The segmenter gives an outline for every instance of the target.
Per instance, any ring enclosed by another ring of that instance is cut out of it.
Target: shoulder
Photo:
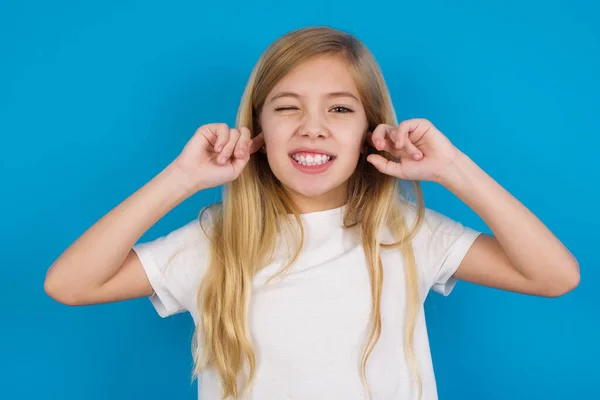
[[[412,245],[417,265],[425,284],[428,289],[432,289],[446,295],[451,291],[455,283],[453,276],[460,263],[480,233],[457,220],[430,208],[423,208],[422,213],[422,218],[418,221],[419,211],[416,204],[410,203],[402,203],[401,208],[406,221],[408,230],[415,230],[412,239]]]
[[[153,302],[163,317],[186,309],[191,311],[195,306],[195,293],[206,270],[209,257],[210,245],[210,233],[219,208],[210,206],[203,209],[196,218],[182,225],[155,239],[136,244],[133,248],[138,255],[154,289]]]
[[[218,215],[219,209],[218,205],[212,205],[203,208],[197,216],[197,217],[165,235],[157,240],[165,242],[163,244],[166,250],[171,250],[171,262],[177,264],[184,271],[193,267],[194,271],[203,270],[204,262],[207,258],[209,249],[210,239],[215,222]]]
[[[425,242],[431,244],[437,242],[443,242],[456,239],[456,237],[469,234],[477,233],[459,221],[431,208],[425,207],[421,210],[421,218],[418,222],[419,212],[416,204],[409,202],[402,202],[400,206],[409,230],[415,230],[413,243],[418,243]]]

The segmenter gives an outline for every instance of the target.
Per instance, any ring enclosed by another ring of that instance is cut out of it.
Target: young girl
[[[457,280],[538,296],[560,296],[577,286],[579,279],[578,263],[560,241],[529,211],[466,156],[426,119],[414,119],[396,123],[394,110],[381,72],[371,53],[355,37],[328,27],[299,29],[280,38],[265,51],[252,72],[238,111],[236,129],[215,122],[199,128],[176,159],[154,178],[93,225],[56,260],[46,276],[45,291],[59,302],[72,305],[97,304],[147,296],[162,317],[189,310],[196,324],[193,347],[200,399],[247,398],[263,400],[304,399],[437,399],[436,387],[429,349],[423,305],[430,288],[448,296]],[[204,209],[197,219],[154,241],[136,244],[140,237],[167,212],[198,191],[224,184],[223,202]],[[494,235],[479,233],[424,206],[418,181],[436,181],[458,196],[486,222]],[[408,184],[413,191],[401,191],[401,183]]]

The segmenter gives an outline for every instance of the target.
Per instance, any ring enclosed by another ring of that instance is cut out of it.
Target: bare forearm
[[[189,196],[184,179],[175,167],[170,165],[142,187],[101,218],[78,238],[71,246],[67,248],[53,264],[47,273],[46,282],[56,290],[75,291],[83,291],[99,287],[107,281],[115,274],[138,239],[155,223],[172,209]]]
[[[527,278],[532,280],[567,279],[579,274],[578,264],[573,256],[554,234],[531,212],[520,202],[481,169],[470,159],[465,155],[461,153],[455,161],[445,172],[439,183],[451,191],[480,216],[491,230],[513,265]]]

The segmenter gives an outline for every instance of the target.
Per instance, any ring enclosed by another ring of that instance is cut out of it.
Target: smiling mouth
[[[309,167],[323,165],[329,163],[337,157],[323,154],[320,154],[296,153],[298,154],[291,154],[290,157],[297,163],[301,165]]]

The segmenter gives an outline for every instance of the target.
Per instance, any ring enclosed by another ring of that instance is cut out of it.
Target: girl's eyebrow
[[[346,91],[341,91],[337,92],[331,92],[324,95],[329,98],[348,97],[360,102],[356,96],[350,92]],[[272,102],[280,98],[286,97],[290,97],[298,99],[301,97],[299,94],[292,92],[287,91],[285,92],[279,92],[272,96],[267,102]]]
[[[338,92],[335,92],[329,93],[328,92],[327,97],[332,98],[344,97],[348,97],[352,98],[358,102],[360,102],[360,101],[357,96],[356,96],[350,92],[346,91],[342,91]]]

